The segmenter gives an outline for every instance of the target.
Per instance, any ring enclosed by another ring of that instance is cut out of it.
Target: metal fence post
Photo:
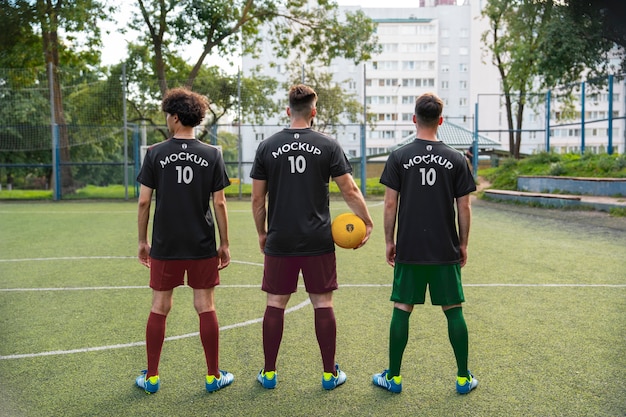
[[[473,158],[472,159],[472,165],[474,173],[474,177],[477,178],[478,168],[478,156],[479,158],[478,151],[478,122],[479,106],[478,102],[475,103],[474,126],[474,131],[472,149]]]
[[[551,90],[548,90],[546,94],[546,113],[545,117],[546,123],[545,129],[546,145],[546,152],[550,152],[550,108],[551,94]]]
[[[367,65],[363,64],[363,106],[363,123],[361,131],[361,165],[360,169],[361,173],[361,191],[364,197],[366,194],[366,183],[367,177],[366,170],[366,136],[367,114],[367,104],[366,97],[367,99],[366,86],[366,66]]]
[[[608,140],[608,144],[607,151],[609,155],[613,155],[613,76],[611,73],[608,80]]]
[[[55,102],[53,83],[53,74],[54,68],[53,63],[49,62],[49,82],[51,121],[52,156],[52,178],[54,186],[53,191],[53,200],[56,201],[60,200],[61,195],[59,149],[59,133],[55,118],[55,107],[54,100]]]
[[[581,84],[581,155],[584,154],[585,150],[585,90],[586,84],[584,80]]]
[[[128,172],[128,128],[127,117],[126,94],[126,63],[122,63],[122,92],[123,124],[124,156],[124,178],[125,200],[128,200],[128,187],[129,183]]]

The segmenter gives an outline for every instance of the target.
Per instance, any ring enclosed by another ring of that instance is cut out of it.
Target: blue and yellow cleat
[[[137,386],[142,389],[148,394],[156,393],[159,389],[160,385],[160,379],[158,375],[146,378],[147,370],[143,370],[141,375],[137,377],[135,381]]]
[[[388,370],[384,370],[382,373],[374,374],[372,380],[373,384],[386,389],[391,392],[396,393],[400,393],[402,390],[402,376],[398,375],[390,378],[389,379]]]
[[[322,378],[322,387],[327,390],[331,390],[346,382],[347,376],[344,371],[340,370],[339,366],[337,363],[335,366],[335,374],[331,373],[324,372]]]
[[[472,375],[470,371],[468,371],[469,377],[461,377],[457,376],[456,383],[456,389],[459,394],[466,394],[478,386],[478,380]]]
[[[220,373],[219,377],[215,377],[214,375],[207,375],[206,380],[205,387],[208,392],[214,392],[231,384],[234,380],[234,375],[231,373],[220,369],[219,373]]]
[[[261,369],[258,374],[257,379],[262,386],[267,389],[274,389],[277,384],[277,375],[276,371],[271,371],[265,372],[264,369]]]

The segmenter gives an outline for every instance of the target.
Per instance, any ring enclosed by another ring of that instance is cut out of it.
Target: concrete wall
[[[606,196],[626,196],[626,178],[588,178],[566,177],[542,176],[518,176],[517,190],[521,191],[534,192],[560,192],[585,195]]]

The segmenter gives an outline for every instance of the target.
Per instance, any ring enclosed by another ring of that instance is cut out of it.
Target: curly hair
[[[164,96],[162,102],[162,111],[171,115],[177,115],[181,123],[185,126],[189,126],[194,127],[200,124],[205,116],[209,106],[208,99],[204,96],[184,88],[175,88],[167,91]]]

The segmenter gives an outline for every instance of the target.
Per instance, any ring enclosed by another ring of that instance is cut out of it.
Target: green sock
[[[389,365],[388,378],[400,375],[400,371],[403,353],[407,344],[409,329],[409,318],[411,313],[397,308],[394,308],[390,326],[389,349]]]
[[[468,331],[461,307],[456,307],[445,311],[448,323],[448,332],[451,345],[453,349],[457,364],[457,375],[461,377],[469,377],[468,369]]]

